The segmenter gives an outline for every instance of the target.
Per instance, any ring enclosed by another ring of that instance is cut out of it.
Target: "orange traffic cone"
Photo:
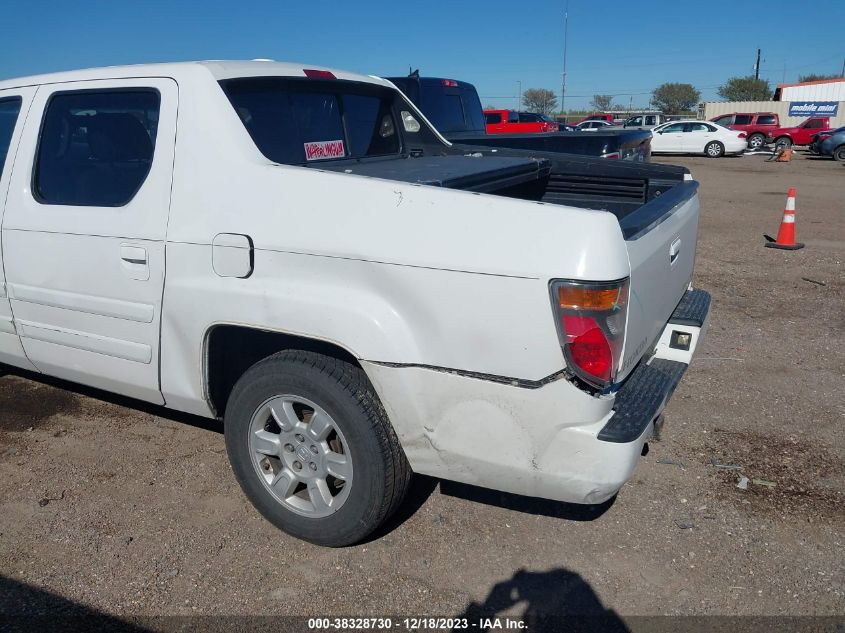
[[[767,235],[763,236],[768,240],[765,246],[767,247],[788,250],[797,250],[803,248],[804,244],[795,242],[795,189],[790,187],[783,217],[776,240]]]

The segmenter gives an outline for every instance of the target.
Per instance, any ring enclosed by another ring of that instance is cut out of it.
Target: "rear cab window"
[[[303,164],[332,159],[357,159],[381,156],[399,155],[402,150],[402,140],[397,124],[396,102],[398,95],[395,91],[379,86],[364,83],[276,77],[229,79],[221,82],[222,88],[259,150],[272,161],[284,164]]]
[[[437,130],[443,133],[475,132],[484,133],[486,123],[480,100],[474,88],[469,84],[452,80],[432,78],[421,78],[419,82],[419,106]]]

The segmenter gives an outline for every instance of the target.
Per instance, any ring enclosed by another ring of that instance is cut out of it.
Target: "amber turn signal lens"
[[[611,311],[617,308],[624,308],[627,298],[627,284],[620,287],[598,288],[586,286],[569,285],[558,287],[558,294],[560,309],[569,310]]]

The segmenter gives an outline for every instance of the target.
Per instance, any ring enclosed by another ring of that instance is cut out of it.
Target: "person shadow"
[[[611,609],[606,608],[587,582],[577,573],[561,568],[545,572],[532,572],[520,569],[509,579],[494,585],[483,603],[471,602],[457,618],[459,623],[465,618],[469,629],[479,631],[517,629],[527,630],[533,632],[575,633],[588,632],[629,633],[629,629],[623,620]],[[512,615],[515,607],[518,611],[520,603],[525,603],[520,615]],[[522,627],[513,626],[521,621]],[[510,615],[501,615],[506,610]]]

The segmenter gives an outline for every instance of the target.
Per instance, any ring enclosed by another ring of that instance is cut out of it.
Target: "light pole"
[[[567,44],[568,22],[568,11],[569,1],[567,0],[565,9],[564,32],[563,68],[561,94],[561,112],[564,117],[564,122],[566,122],[565,105],[566,77],[567,71],[566,72],[567,62]]]
[[[521,108],[522,90],[522,84],[521,80],[517,80],[518,88],[518,98],[517,102],[516,109],[518,112]]]

